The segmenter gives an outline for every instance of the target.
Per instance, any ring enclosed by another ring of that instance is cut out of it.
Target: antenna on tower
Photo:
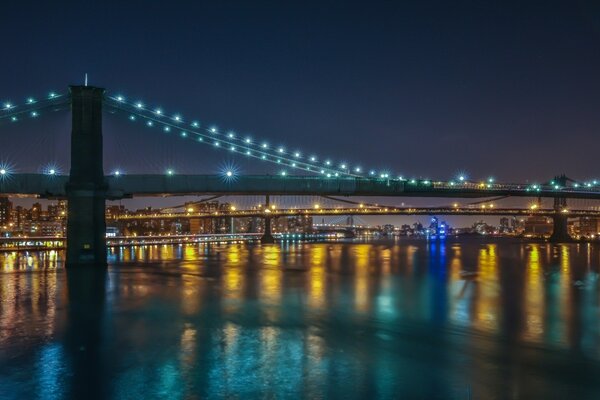
[[[89,74],[85,73],[85,82],[84,84],[87,88],[88,84],[88,75]]]

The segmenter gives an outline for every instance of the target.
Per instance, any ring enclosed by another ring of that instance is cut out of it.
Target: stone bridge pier
[[[95,266],[107,266],[107,256],[105,210],[105,203],[107,187],[104,176],[103,165],[102,106],[104,89],[95,87],[83,86],[70,86],[72,105],[71,163],[69,180],[66,185],[66,191],[68,203],[67,226],[67,254],[66,267]]]

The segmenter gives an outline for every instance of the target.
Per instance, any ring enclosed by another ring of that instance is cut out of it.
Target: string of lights
[[[207,127],[203,126],[197,121],[184,121],[183,117],[177,114],[169,115],[159,108],[152,108],[145,105],[141,102],[129,102],[122,96],[106,96],[105,103],[108,107],[128,113],[128,118],[132,121],[142,120],[148,127],[159,127],[166,132],[178,132],[181,137],[194,137],[197,142],[209,145],[249,157],[280,165],[283,168],[287,168],[320,174],[327,177],[363,177],[363,168],[356,166],[352,167],[346,162],[335,163],[328,159],[321,158],[314,155],[305,157],[303,152],[297,151],[292,152],[283,147],[272,147],[265,141],[257,141],[249,137],[241,137],[232,132],[221,132],[218,128],[213,126]],[[283,169],[279,174],[286,175],[287,171]]]
[[[17,122],[29,118],[38,118],[41,114],[42,110],[50,109],[61,110],[62,106],[70,103],[70,96],[65,93],[50,92],[49,94],[41,97],[27,97],[23,103],[14,103],[10,101],[5,101],[0,104],[0,122]]]

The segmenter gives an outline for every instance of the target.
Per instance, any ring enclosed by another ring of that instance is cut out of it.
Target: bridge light
[[[182,119],[183,118],[179,115],[176,115],[173,117],[175,121],[180,122]]]
[[[30,98],[27,99],[27,104],[31,104],[35,103],[35,99],[30,97]]]
[[[234,138],[235,136],[236,135],[232,132],[231,131],[228,135],[229,138]]]
[[[316,157],[315,156],[311,156],[310,159],[311,162],[315,162],[316,161]]]
[[[252,142],[251,138],[246,138],[245,141],[245,143],[250,144]]]
[[[560,188],[559,185],[554,185],[554,189],[558,189],[557,190]]]
[[[153,122],[151,121],[147,121],[147,126],[152,127],[153,126]]]
[[[5,175],[7,174],[7,170],[5,168],[1,168],[0,171],[0,175]]]
[[[129,119],[132,121],[135,121],[136,119],[137,118],[133,115],[130,115]]]
[[[530,208],[530,209],[534,210],[538,208],[538,204],[535,204],[535,203],[531,205]]]
[[[325,163],[327,166],[331,165],[331,162],[328,160],[326,160]]]
[[[373,176],[377,173],[373,170],[372,170],[368,173]]]
[[[236,211],[236,207],[232,205],[230,208],[231,211]]]
[[[120,176],[121,174],[122,173],[118,170],[117,169],[114,173],[114,176]]]
[[[336,171],[334,174],[335,177],[338,177],[339,175]]]
[[[319,209],[320,207],[320,205],[318,204],[314,204],[314,209]]]
[[[566,209],[566,208],[561,211],[564,213],[568,213],[569,212],[568,209]]]
[[[454,208],[458,208],[458,203],[454,203],[453,206]]]
[[[57,94],[53,92],[50,92],[49,94],[49,98],[52,99],[58,96],[57,95]]]
[[[219,147],[220,145],[221,144],[217,141],[215,141],[214,144],[215,147]]]
[[[347,167],[345,163],[342,163],[340,166],[341,169],[346,169]]]
[[[355,170],[356,173],[360,173],[361,172],[361,168],[360,167],[356,167]]]
[[[332,174],[328,173],[325,175],[329,178],[332,176],[330,175]]]
[[[261,147],[264,149],[267,149],[268,148],[268,144],[267,143],[263,143]]]
[[[155,112],[156,115],[162,115],[162,110],[160,109],[156,109]]]
[[[284,148],[280,147],[278,150],[279,153],[284,153],[285,149],[284,151]]]
[[[139,102],[135,104],[135,107],[139,109],[143,108],[143,103]]]
[[[183,131],[181,133],[181,137],[185,137],[183,138],[187,137],[187,132]]]
[[[203,138],[202,137],[198,137],[198,139],[196,139],[200,142],[203,142]]]
[[[48,170],[48,174],[50,175],[54,175],[56,174],[56,170],[52,168]]]
[[[287,175],[286,171],[282,171],[281,174],[282,176],[286,176]]]
[[[215,127],[211,127],[213,128],[210,128],[210,132],[213,133],[217,133],[217,129]]]
[[[16,122],[18,120],[16,116],[12,116],[11,119],[12,122]]]
[[[191,126],[195,128],[199,127],[199,123],[197,121],[193,121],[191,124]]]
[[[488,183],[494,183],[494,178],[490,177],[489,179],[488,177]]]
[[[4,104],[5,108],[4,106],[5,110],[8,110],[12,108],[14,106],[9,102],[8,102]]]
[[[39,114],[35,111],[31,112],[31,114],[32,117],[37,117],[38,115]]]
[[[591,187],[592,185],[589,183],[586,184],[587,187]]]
[[[593,183],[593,185],[597,185],[598,184],[597,180],[595,180],[591,183]]]
[[[188,209],[187,207],[187,212],[190,213],[194,212],[194,208],[190,207]]]
[[[231,151],[235,151],[235,146],[231,146],[230,149]]]
[[[449,184],[450,186],[454,186],[456,184],[452,181],[450,181]]]
[[[292,167],[296,167],[296,163],[294,161],[291,165]]]
[[[249,150],[247,151],[246,152],[247,155],[251,155],[251,151]]]
[[[116,99],[118,102],[122,102],[124,101],[124,97],[122,96],[117,96]]]
[[[294,155],[294,157],[299,158],[300,157],[300,153],[299,152],[295,152]]]
[[[578,182],[577,184],[576,182],[573,186],[576,188],[580,187],[579,186]]]
[[[460,175],[458,178],[458,180],[462,182],[465,181],[465,177],[464,175]]]
[[[265,154],[264,156],[263,154],[261,157],[262,160],[265,160],[266,158]]]
[[[164,130],[165,132],[169,132],[170,131],[170,127],[166,126],[165,125]]]

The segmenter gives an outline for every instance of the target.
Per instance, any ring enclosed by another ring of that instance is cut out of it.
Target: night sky
[[[86,72],[92,84],[190,118],[296,150],[410,177],[450,179],[462,171],[475,180],[493,175],[500,181],[542,181],[562,172],[576,179],[597,178],[600,120],[600,2],[550,2],[402,2],[282,2],[74,1],[44,2],[23,1],[3,3],[0,18],[2,56],[0,64],[0,100],[21,103],[26,96],[40,96],[51,90],[66,91],[67,84],[81,84]],[[278,173],[277,166],[244,159],[125,121],[115,116],[105,116],[105,173],[119,168],[127,172],[162,173],[167,167],[185,173],[217,173],[230,164],[243,173]],[[65,113],[15,126],[0,125],[0,160],[21,172],[35,171],[50,163],[57,163],[63,172],[68,172],[69,116]]]

